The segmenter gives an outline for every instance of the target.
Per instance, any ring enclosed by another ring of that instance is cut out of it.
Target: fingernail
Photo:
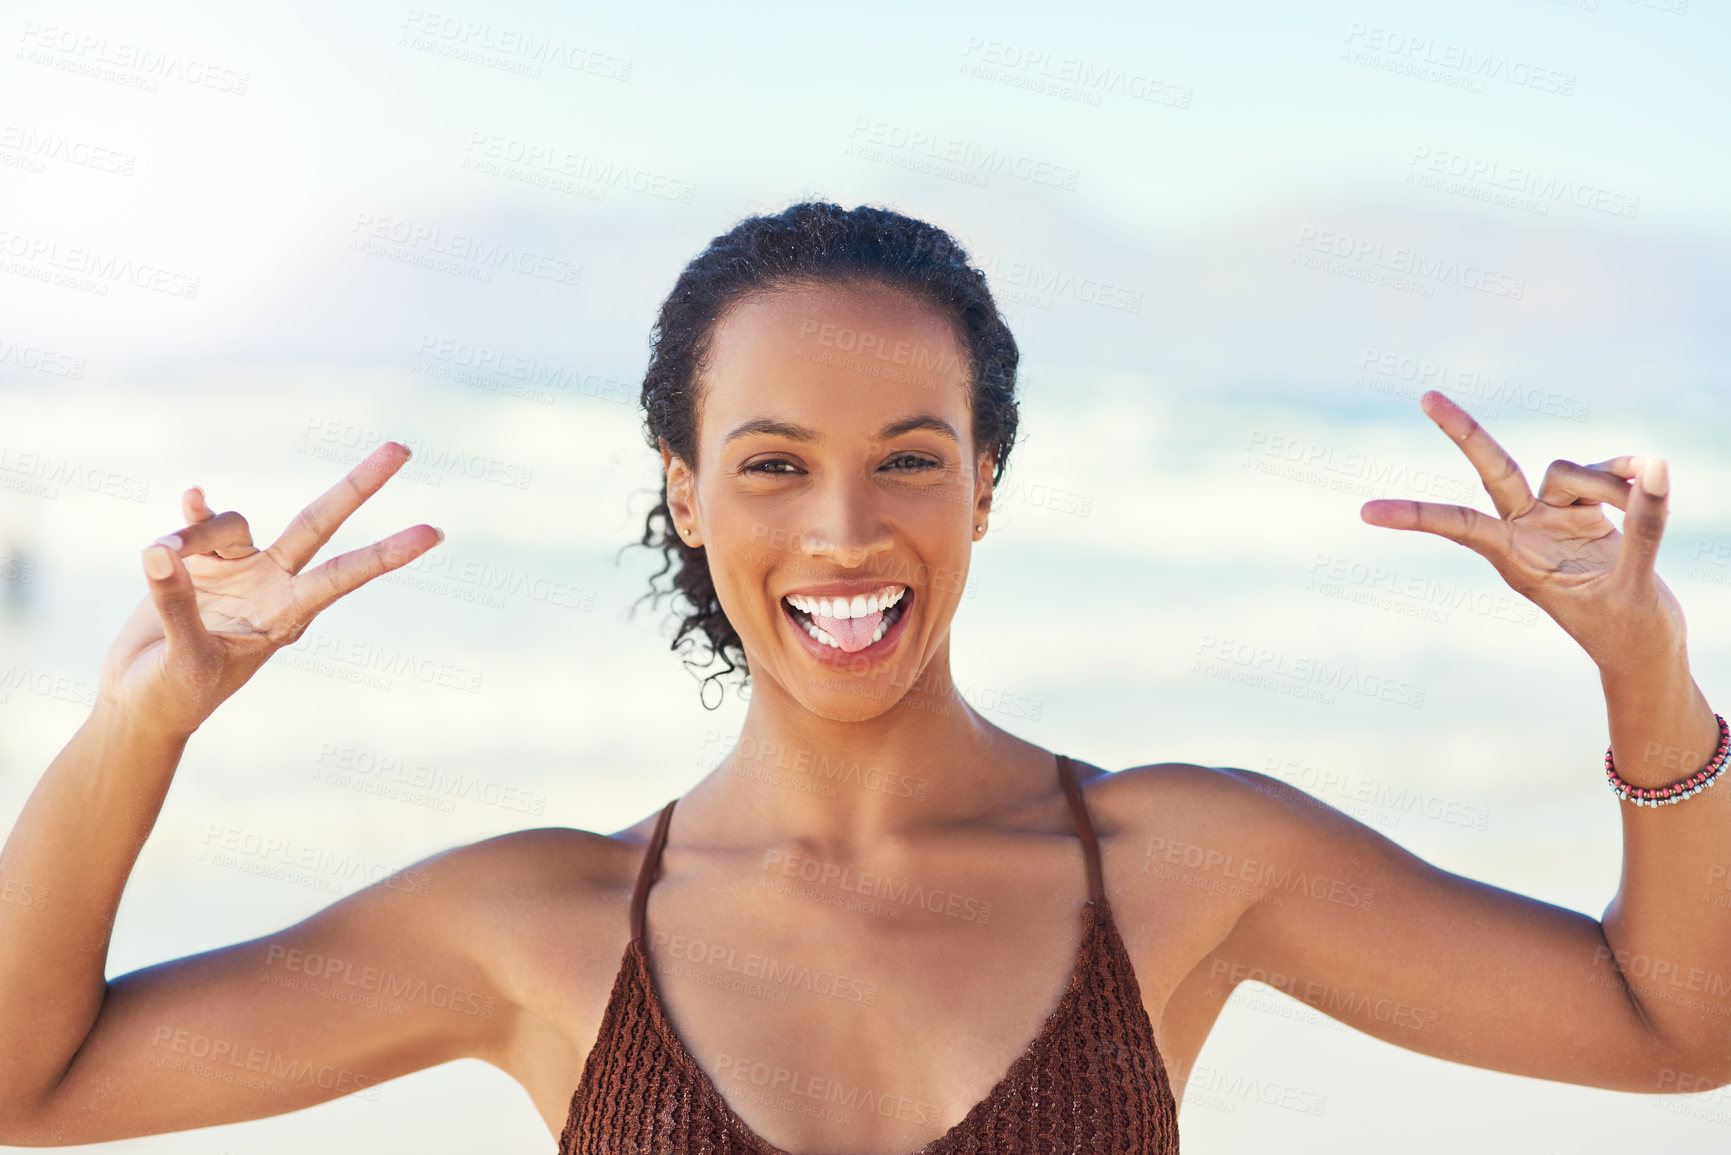
[[[443,530],[436,527],[433,528],[436,535],[435,545],[441,543],[445,540],[445,534]]]
[[[159,537],[154,544],[162,546],[169,550],[177,552],[184,547],[184,540],[177,534]]]
[[[1643,490],[1656,497],[1665,497],[1668,493],[1668,463],[1664,457],[1651,457],[1645,459],[1639,475]]]
[[[173,564],[171,555],[168,550],[157,545],[154,545],[143,550],[143,567],[148,577],[159,581],[169,578],[173,572]]]

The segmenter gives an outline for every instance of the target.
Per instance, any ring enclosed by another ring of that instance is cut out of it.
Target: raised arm
[[[1641,806],[1606,795],[1623,813],[1623,871],[1617,894],[1600,920],[1438,870],[1347,816],[1260,774],[1195,769],[1189,787],[1213,799],[1214,812],[1234,818],[1214,837],[1255,861],[1233,929],[1187,982],[1215,997],[1246,978],[1261,981],[1387,1041],[1442,1058],[1525,1075],[1634,1092],[1706,1091],[1731,1081],[1731,778],[1672,805]],[[1598,665],[1609,711],[1610,743],[1617,773],[1635,787],[1662,787],[1696,773],[1714,756],[1720,727],[1688,668],[1681,609],[1652,568],[1665,519],[1668,485],[1664,460],[1621,457],[1591,466],[1555,461],[1535,498],[1513,461],[1470,416],[1436,392],[1422,398],[1427,412],[1462,448],[1484,479],[1500,518],[1459,507],[1404,501],[1371,501],[1363,514],[1373,524],[1438,533],[1475,549],[1577,640]],[[1601,502],[1625,510],[1621,532],[1604,517]],[[1603,768],[1593,763],[1581,772],[1603,782]]]
[[[301,573],[335,529],[401,466],[409,451],[392,442],[374,453],[300,515],[276,543],[261,552],[238,513],[213,515],[196,489],[182,499],[187,526],[143,551],[149,596],[132,615],[102,665],[98,703],[32,792],[0,856],[0,1062],[0,1143],[38,1145],[80,1143],[258,1117],[318,1102],[486,1046],[505,1018],[504,1008],[467,1016],[415,996],[392,999],[374,974],[474,993],[489,987],[457,913],[474,904],[447,856],[390,877],[279,934],[105,981],[106,952],[122,891],[192,732],[278,648],[298,638],[316,614],[357,586],[418,556],[439,541],[438,531],[420,525]],[[361,973],[385,1012],[329,993]]]

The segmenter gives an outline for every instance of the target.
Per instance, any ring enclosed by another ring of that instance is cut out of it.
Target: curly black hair
[[[717,321],[745,296],[795,285],[874,284],[903,292],[948,318],[967,354],[973,444],[994,449],[994,486],[1002,478],[1018,425],[1018,405],[1014,394],[1019,351],[981,272],[971,265],[964,249],[943,229],[888,209],[861,205],[849,211],[829,202],[797,203],[774,215],[750,216],[715,238],[683,270],[662,305],[650,338],[651,354],[641,392],[646,441],[659,454],[662,443],[695,470],[699,379]],[[710,682],[738,669],[742,691],[750,681],[743,644],[719,604],[704,548],[687,546],[673,526],[664,475],[658,504],[648,512],[640,545],[662,551],[664,564],[650,579],[650,591],[637,601],[681,597],[689,608],[676,616],[678,627],[670,645],[693,673],[720,660],[724,666],[701,681],[700,700]],[[708,644],[700,662],[690,656],[695,634]],[[668,589],[655,583],[672,570]]]

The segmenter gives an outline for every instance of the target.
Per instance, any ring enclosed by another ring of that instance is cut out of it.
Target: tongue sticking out
[[[811,614],[813,623],[836,640],[842,650],[849,653],[858,652],[871,644],[873,634],[884,615],[883,610],[860,617],[843,619]]]

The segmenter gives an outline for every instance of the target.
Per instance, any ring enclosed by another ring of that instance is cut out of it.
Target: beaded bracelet
[[[1674,803],[1688,798],[1713,785],[1726,768],[1728,751],[1731,751],[1731,730],[1724,717],[1716,713],[1715,717],[1719,726],[1719,742],[1713,756],[1701,770],[1687,778],[1664,787],[1642,788],[1631,786],[1615,772],[1611,751],[1608,747],[1605,761],[1606,775],[1613,790],[1619,798],[1639,806],[1655,806]]]

